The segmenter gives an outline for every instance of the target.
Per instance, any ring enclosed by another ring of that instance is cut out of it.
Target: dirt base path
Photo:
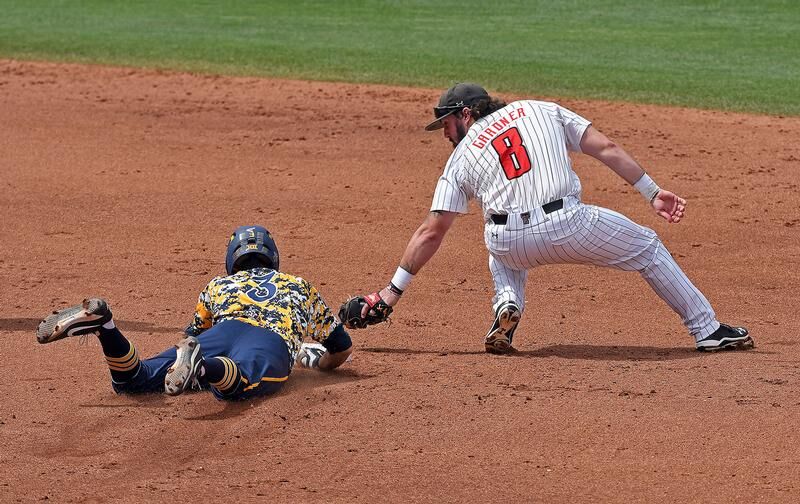
[[[108,298],[121,328],[146,356],[174,344],[192,312],[198,291],[223,268],[225,240],[234,226],[254,222],[266,225],[276,236],[284,268],[315,283],[332,306],[354,293],[385,286],[410,236],[428,211],[432,190],[451,149],[439,134],[422,131],[439,90],[200,76],[140,70],[0,61],[0,279],[0,501],[102,502],[189,501],[196,498],[268,502],[796,502],[800,500],[798,303],[800,120],[594,101],[562,100],[632,152],[662,185],[689,199],[687,220],[673,227],[656,218],[630,187],[586,155],[575,159],[586,201],[611,207],[656,230],[723,321],[749,326],[759,346],[754,351],[699,355],[681,323],[637,275],[584,267],[547,267],[531,273],[527,290],[528,309],[514,341],[521,352],[511,358],[483,354],[482,337],[491,320],[491,284],[478,209],[461,218],[399,307],[391,325],[354,333],[355,361],[329,376],[298,369],[281,395],[250,403],[225,404],[202,392],[176,398],[115,396],[96,340],[82,347],[75,338],[42,347],[33,334],[42,315],[93,294]]]

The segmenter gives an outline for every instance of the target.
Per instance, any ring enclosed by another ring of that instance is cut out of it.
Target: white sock
[[[111,320],[101,326],[105,329],[113,329],[116,327],[114,322],[112,318]]]

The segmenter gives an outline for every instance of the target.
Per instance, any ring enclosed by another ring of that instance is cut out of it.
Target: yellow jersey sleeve
[[[204,289],[200,294],[197,302],[193,319],[184,332],[188,335],[196,336],[213,326],[213,313],[210,304],[210,290],[215,280],[212,280]]]
[[[338,322],[325,302],[315,287],[303,279],[304,286],[307,288],[308,295],[306,302],[307,317],[306,336],[320,343],[324,343],[338,324]]]

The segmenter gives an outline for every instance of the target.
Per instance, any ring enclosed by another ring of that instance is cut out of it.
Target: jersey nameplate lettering
[[[526,116],[525,111],[522,107],[510,110],[506,116],[502,117],[498,120],[484,128],[478,136],[475,141],[472,142],[472,146],[481,149],[487,145],[493,137],[500,133],[503,129],[518,119]]]

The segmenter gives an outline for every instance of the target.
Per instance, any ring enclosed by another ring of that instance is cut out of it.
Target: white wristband
[[[657,185],[647,173],[643,173],[642,177],[632,186],[637,189],[648,202],[652,202],[660,190],[659,186]]]
[[[415,276],[401,267],[398,267],[391,281],[391,285],[392,284],[402,291],[404,291],[408,286]]]

